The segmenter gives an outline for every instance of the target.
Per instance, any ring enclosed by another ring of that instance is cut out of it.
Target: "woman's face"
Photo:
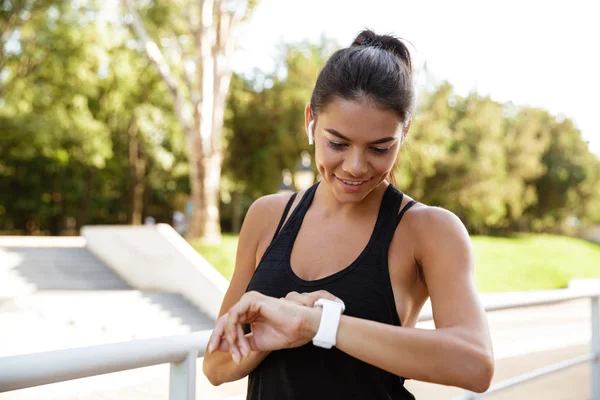
[[[315,144],[315,162],[323,181],[328,185],[339,202],[358,202],[365,198],[372,190],[385,180],[394,165],[404,134],[404,124],[393,111],[379,109],[365,101],[356,101],[337,99],[328,104],[319,114],[314,128]],[[309,110],[307,116],[307,125],[311,119]]]

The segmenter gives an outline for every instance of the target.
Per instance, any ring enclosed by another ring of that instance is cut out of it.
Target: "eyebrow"
[[[342,134],[334,129],[329,128],[325,128],[324,130],[333,135],[341,139],[348,141],[350,141],[350,139],[346,137]],[[385,137],[372,142],[369,144],[380,144],[389,142],[398,139],[395,137]]]

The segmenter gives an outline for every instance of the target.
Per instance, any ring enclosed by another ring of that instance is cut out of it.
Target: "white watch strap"
[[[312,341],[315,346],[322,347],[328,349],[336,345],[336,340],[340,319],[345,307],[343,303],[325,299],[318,299],[313,306],[322,308],[322,312],[319,327],[317,333]]]

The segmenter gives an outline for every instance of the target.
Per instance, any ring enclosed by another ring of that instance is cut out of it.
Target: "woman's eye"
[[[347,145],[345,144],[331,141],[327,141],[328,146],[335,150],[340,150],[344,149]]]
[[[375,154],[380,155],[384,155],[388,153],[389,149],[385,148],[386,149],[382,148],[372,147],[371,149]]]

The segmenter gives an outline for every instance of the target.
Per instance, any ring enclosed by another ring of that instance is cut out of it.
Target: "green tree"
[[[57,233],[63,216],[71,198],[64,195],[67,191],[79,190],[77,165],[84,168],[104,166],[107,158],[111,155],[108,129],[94,118],[94,103],[89,100],[95,98],[98,80],[97,71],[100,64],[100,44],[93,42],[96,36],[93,24],[81,19],[81,15],[65,1],[43,2],[10,2],[4,2],[3,42],[1,102],[0,115],[0,147],[3,194],[5,213],[17,219],[10,224],[16,224],[30,231],[41,225],[48,225],[53,233]]]
[[[34,232],[39,229],[58,234],[66,227],[77,228],[86,223],[141,223],[143,213],[160,213],[163,219],[169,218],[177,191],[189,189],[181,181],[188,173],[183,154],[184,138],[179,132],[163,82],[155,69],[149,67],[146,58],[127,47],[128,34],[102,2],[89,1],[75,6],[70,2],[58,1],[13,3],[10,15],[5,15],[2,38],[4,50],[0,115],[0,229]],[[152,209],[153,204],[163,204]]]
[[[558,228],[565,219],[571,216],[586,220],[589,213],[589,208],[597,192],[598,184],[598,166],[600,162],[590,151],[580,132],[570,119],[560,119],[552,118],[549,134],[550,143],[541,158],[545,168],[545,173],[533,181],[536,188],[538,202],[528,210],[533,220],[532,228],[537,231]]]
[[[281,181],[283,169],[294,170],[299,162],[301,151],[312,151],[306,140],[304,125],[304,108],[310,100],[314,83],[322,66],[330,53],[339,46],[334,42],[323,37],[317,45],[307,42],[283,45],[280,49],[280,57],[275,72],[269,75],[257,72],[250,79],[237,74],[233,76],[225,120],[225,139],[227,144],[225,152],[224,175],[225,179],[230,182],[235,216],[233,225],[235,231],[243,212],[237,208],[242,207],[243,198],[253,200],[263,195],[276,192]]]
[[[194,211],[188,235],[192,238],[201,238],[208,241],[220,241],[219,206],[219,192],[222,163],[222,128],[226,97],[230,83],[231,71],[227,61],[233,47],[232,31],[254,7],[255,1],[202,0],[198,1],[180,0],[169,2],[136,2],[132,0],[121,0],[141,46],[156,67],[172,95],[176,115],[186,138],[191,192],[194,206]]]

